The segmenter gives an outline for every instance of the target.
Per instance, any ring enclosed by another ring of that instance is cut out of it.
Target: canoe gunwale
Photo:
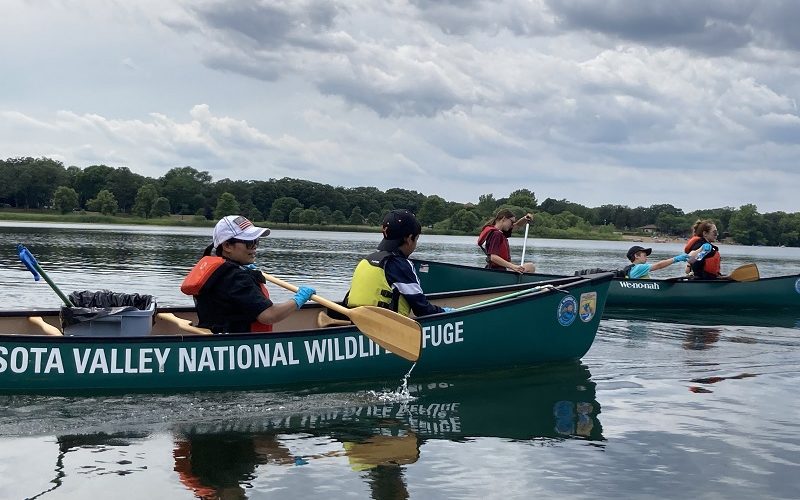
[[[477,307],[468,311],[433,314],[415,319],[423,325],[439,321],[445,315],[454,316],[489,311],[556,293],[569,294],[571,289],[586,286],[596,286],[606,281],[611,281],[612,273],[601,273],[593,275],[571,276],[560,276],[559,279],[437,293],[427,296],[432,300],[445,300],[456,297],[465,297],[495,293],[507,294],[527,289],[543,287],[531,293],[512,297]],[[249,332],[209,335],[201,335],[180,333],[137,336],[49,336],[46,341],[56,343],[96,343],[104,340],[122,344],[183,342],[205,344],[219,342],[246,340],[280,340],[301,337],[334,337],[350,331],[361,333],[354,325],[342,325],[321,328],[266,332]],[[28,310],[0,310],[0,318],[20,318],[28,316],[58,316],[60,309],[30,309]],[[0,333],[0,338],[10,338],[22,342],[41,343],[44,337],[40,335],[11,333]],[[155,313],[195,313],[195,308],[190,306],[158,307]],[[318,304],[305,304],[302,309],[321,310],[325,308]],[[542,285],[554,285],[549,288]]]

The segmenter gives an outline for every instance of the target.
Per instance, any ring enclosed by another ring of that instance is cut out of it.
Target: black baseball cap
[[[384,218],[382,225],[383,239],[379,244],[377,249],[383,251],[392,251],[399,247],[403,242],[404,238],[409,235],[417,235],[421,233],[421,226],[414,214],[407,210],[403,209],[398,209],[388,212]]]
[[[638,252],[643,251],[649,256],[652,252],[652,248],[645,248],[641,246],[633,245],[627,252],[627,257],[632,263],[635,258],[635,254]]]

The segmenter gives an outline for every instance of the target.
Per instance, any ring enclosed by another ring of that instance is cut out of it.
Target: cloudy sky
[[[340,186],[402,187],[460,202],[476,202],[481,193],[504,197],[517,188],[531,189],[540,201],[550,197],[595,206],[611,203],[634,207],[668,203],[687,210],[755,203],[760,212],[798,212],[800,117],[796,101],[800,93],[800,2],[743,0],[551,0],[375,0],[111,1],[5,0],[0,25],[0,157],[44,156],[82,167],[100,163],[156,177],[179,165],[208,171],[215,180],[294,177]]]

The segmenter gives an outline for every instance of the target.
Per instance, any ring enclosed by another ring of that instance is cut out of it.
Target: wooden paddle
[[[417,321],[387,309],[374,306],[361,306],[351,309],[317,295],[312,295],[311,300],[348,317],[362,333],[387,350],[410,361],[417,361],[420,355],[422,338],[421,327]],[[293,292],[297,291],[298,287],[266,273],[262,273],[266,280]]]
[[[732,280],[742,282],[756,281],[760,279],[760,275],[757,267],[755,263],[748,263],[738,267],[731,272],[728,277]]]

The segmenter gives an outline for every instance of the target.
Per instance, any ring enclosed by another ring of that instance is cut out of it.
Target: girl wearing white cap
[[[270,233],[269,229],[256,226],[244,216],[230,215],[221,219],[216,225],[213,232],[213,243],[206,248],[204,256],[193,268],[180,287],[183,292],[194,297],[199,321],[198,326],[219,333],[272,331],[272,324],[284,319],[307,302],[316,290],[301,286],[292,299],[279,303],[274,303],[270,299],[263,274],[254,267],[259,238]]]

